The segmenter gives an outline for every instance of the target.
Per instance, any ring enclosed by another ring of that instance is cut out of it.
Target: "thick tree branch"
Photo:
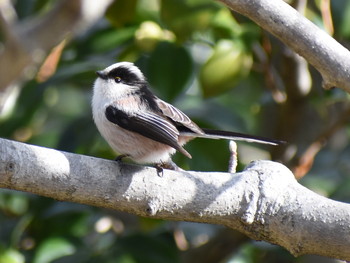
[[[124,164],[45,148],[7,140],[0,138],[0,187],[30,192],[60,200],[80,203],[124,211],[142,216],[173,220],[182,220],[207,223],[220,224],[240,231],[254,239],[263,240],[283,246],[295,255],[314,254],[350,260],[350,205],[330,200],[312,192],[297,183],[292,173],[283,165],[269,161],[257,161],[248,166],[244,172],[234,174],[214,172],[210,173],[196,172],[178,172],[165,170],[163,177],[159,177],[153,168]]]
[[[286,45],[303,57],[320,72],[324,80],[324,88],[339,87],[350,93],[350,52],[325,32],[304,17],[293,8],[282,0],[218,0],[225,4],[231,9],[248,17],[263,28],[280,39]]]

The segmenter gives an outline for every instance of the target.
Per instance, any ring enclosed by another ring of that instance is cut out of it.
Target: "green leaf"
[[[334,20],[334,25],[335,33],[340,35],[338,37],[346,38],[350,38],[350,2],[348,1],[331,1],[332,11],[332,17]]]
[[[232,88],[245,76],[249,73],[252,66],[253,60],[251,54],[246,52],[243,43],[238,41],[226,40],[220,40],[215,47],[211,56],[203,66],[200,73],[200,81],[203,93],[205,97],[209,97],[216,96]]]
[[[105,52],[123,44],[127,41],[133,39],[135,32],[137,28],[136,26],[131,26],[129,27],[121,28],[117,30],[114,28],[108,28],[99,31],[87,39],[85,39],[78,44],[80,45],[76,47],[81,54],[86,54],[90,53],[92,54],[96,53]]]
[[[22,215],[26,213],[28,209],[28,199],[26,195],[24,194],[10,194],[0,193],[0,207],[3,209],[7,210],[7,212],[12,214],[15,215]]]
[[[56,259],[66,256],[71,255],[75,252],[75,248],[71,243],[64,239],[62,238],[54,237],[46,240],[38,247],[36,254],[34,258],[33,263],[47,263],[51,262]]]
[[[167,233],[153,234],[141,234],[137,233],[139,234],[130,235],[120,240],[120,244],[123,252],[131,256],[134,260],[134,262],[153,263],[159,263],[163,262],[172,263],[178,262],[178,255],[176,247],[173,240],[172,236]]]
[[[179,41],[182,42],[186,40],[190,35],[196,31],[207,29],[207,28],[211,21],[215,11],[218,9],[218,5],[214,5],[212,1],[202,1],[192,2],[184,0],[162,0],[161,3],[161,16],[162,20],[167,26],[171,30],[175,33]]]
[[[106,13],[106,17],[113,25],[117,27],[121,27],[126,24],[132,22],[133,19],[135,14],[137,4],[137,0],[117,0],[119,1],[114,1],[108,9]]]
[[[186,86],[189,82],[193,74],[193,63],[189,54],[185,48],[169,42],[160,42],[146,63],[147,68],[146,71],[148,79],[152,87],[159,91],[161,97],[167,100],[173,100]]]
[[[6,249],[8,250],[0,251],[0,263],[23,263],[25,262],[25,258],[24,257],[19,251],[12,249]]]

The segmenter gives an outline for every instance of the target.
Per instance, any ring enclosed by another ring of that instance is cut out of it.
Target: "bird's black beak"
[[[99,78],[103,79],[107,79],[108,76],[107,75],[104,71],[96,71],[96,75],[97,74]]]

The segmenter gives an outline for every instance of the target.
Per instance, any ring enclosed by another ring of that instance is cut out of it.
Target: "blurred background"
[[[202,127],[229,130],[286,140],[288,144],[278,147],[270,147],[253,144],[238,143],[239,170],[254,159],[271,159],[284,163],[294,172],[300,183],[326,197],[345,202],[350,202],[349,126],[350,110],[349,95],[339,89],[323,90],[320,74],[278,40],[246,18],[211,0],[117,0],[112,2],[103,16],[80,32],[74,32],[49,51],[28,65],[24,71],[13,79],[15,83],[0,104],[0,137],[75,153],[110,159],[116,156],[99,134],[92,120],[90,104],[95,72],[119,61],[131,61],[140,67],[147,77],[154,91],[158,96],[180,108]],[[335,260],[312,256],[293,257],[285,249],[263,242],[253,241],[237,232],[220,226],[182,222],[170,222],[138,217],[133,215],[77,204],[61,202],[25,193],[0,189],[0,263],[12,263],[31,262],[35,263],[104,262],[108,263],[171,262],[337,262]],[[350,2],[345,0],[332,1],[328,0],[288,1],[309,19],[326,31],[346,47],[350,44]],[[185,146],[194,158],[190,160],[175,154],[174,161],[184,169],[206,171],[227,171],[229,157],[228,142],[224,141],[197,139]],[[24,28],[27,22],[42,18],[55,7],[58,1],[32,0],[6,1],[16,18],[18,24]],[[6,31],[3,26],[0,38],[0,55],[8,49]],[[0,69],[0,78],[4,78],[5,67]],[[6,66],[11,70],[11,60]],[[53,26],[54,21],[45,25]]]

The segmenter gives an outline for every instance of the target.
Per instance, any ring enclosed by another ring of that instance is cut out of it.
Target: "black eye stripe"
[[[110,78],[116,80],[114,81],[118,83],[122,82],[128,84],[134,84],[132,83],[140,82],[141,80],[139,76],[131,71],[130,69],[126,67],[121,66],[112,70],[108,73],[108,78]]]

